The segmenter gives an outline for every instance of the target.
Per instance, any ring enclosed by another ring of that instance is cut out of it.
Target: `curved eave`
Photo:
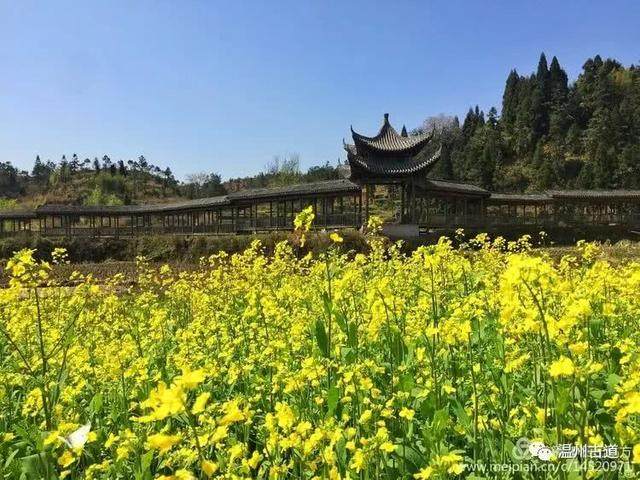
[[[433,166],[440,157],[442,148],[440,147],[436,152],[428,156],[424,155],[419,158],[409,159],[402,161],[391,162],[383,160],[376,160],[368,159],[349,150],[348,150],[348,159],[351,166],[375,175],[404,176],[409,175],[413,175],[426,170]]]
[[[393,127],[386,120],[379,133],[373,137],[362,135],[356,132],[350,127],[351,132],[354,143],[358,150],[365,151],[370,151],[387,154],[389,153],[406,154],[412,151],[420,151],[433,137],[433,132],[410,136],[403,136],[397,133]]]

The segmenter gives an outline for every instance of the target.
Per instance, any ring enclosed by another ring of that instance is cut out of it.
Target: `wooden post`
[[[404,197],[403,185],[401,182],[400,187],[400,204],[399,219],[399,223],[403,223],[403,219]]]
[[[368,220],[369,216],[369,208],[370,184],[366,184],[365,189],[366,187],[365,194],[365,222]]]
[[[321,225],[326,226],[327,224],[327,199],[324,195],[322,198],[321,204],[322,208],[322,221]]]

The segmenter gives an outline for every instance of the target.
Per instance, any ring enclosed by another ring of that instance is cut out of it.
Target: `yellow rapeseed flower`
[[[159,434],[154,434],[147,437],[147,448],[152,449],[159,450],[160,453],[164,453],[171,449],[174,446],[181,441],[181,437],[178,435],[169,435],[158,433]]]
[[[334,232],[330,234],[330,239],[335,243],[341,243],[344,241],[342,237],[336,232]]]
[[[549,374],[554,378],[562,377],[571,376],[575,373],[575,367],[571,359],[565,356],[561,356],[558,360],[554,361],[550,366],[549,370]]]
[[[207,477],[211,477],[212,476],[218,471],[219,467],[217,463],[207,460],[203,460],[201,466],[203,472]]]

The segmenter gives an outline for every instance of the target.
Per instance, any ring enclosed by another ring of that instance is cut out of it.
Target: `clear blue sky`
[[[112,159],[128,159],[143,154],[153,163],[170,166],[179,178],[197,171],[215,171],[227,177],[256,173],[276,155],[299,152],[304,167],[343,158],[342,137],[348,137],[350,124],[363,133],[376,133],[384,112],[390,112],[392,123],[416,127],[425,117],[442,113],[463,115],[470,105],[499,108],[504,82],[512,67],[525,74],[535,69],[540,51],[557,58],[573,80],[587,57],[599,54],[617,59],[626,64],[640,63],[640,2],[634,1],[380,1],[144,1],[60,1],[0,0],[0,159],[30,170],[36,154],[52,159],[76,153],[82,158],[109,154]]]

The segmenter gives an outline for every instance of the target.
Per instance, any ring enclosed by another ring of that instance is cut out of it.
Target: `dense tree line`
[[[625,67],[613,59],[604,60],[599,56],[587,60],[576,81],[571,84],[555,56],[548,65],[546,57],[542,53],[535,73],[525,77],[513,70],[507,78],[503,96],[501,115],[493,107],[486,114],[477,107],[470,109],[461,126],[456,118],[430,118],[420,130],[435,128],[444,145],[443,157],[434,174],[441,177],[477,183],[488,189],[499,191],[533,191],[554,188],[640,188],[640,66]]]

